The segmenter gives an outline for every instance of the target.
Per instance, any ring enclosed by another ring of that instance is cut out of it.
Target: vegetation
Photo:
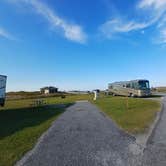
[[[150,100],[137,98],[117,97],[103,97],[105,98],[100,98],[100,99],[94,102],[101,110],[113,119],[120,127],[124,129],[130,133],[135,134],[139,132],[144,132],[146,128],[148,128],[151,123],[154,119],[157,111],[159,111],[161,106],[160,102],[154,100]]]
[[[5,104],[5,107],[1,109],[5,110],[8,109],[23,108],[32,107],[32,104],[38,99],[44,100],[43,101],[47,104],[45,105],[58,104],[62,104],[75,102],[77,100],[91,100],[92,98],[92,96],[90,95],[68,95],[64,98],[60,97],[61,96],[43,98],[31,99],[27,98],[29,99],[12,100],[7,100]]]
[[[166,93],[166,87],[160,87],[156,88],[156,91],[159,92]]]
[[[66,96],[67,94],[62,92],[58,92],[53,94],[43,94],[39,92],[41,91],[28,92],[24,91],[21,91],[17,92],[8,92],[6,95],[7,99],[10,100],[26,99],[31,99],[44,98],[53,97],[57,97]]]

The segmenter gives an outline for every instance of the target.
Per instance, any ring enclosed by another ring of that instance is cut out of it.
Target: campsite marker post
[[[94,90],[93,93],[94,91],[94,99],[92,100],[96,101],[98,99],[99,95],[99,94],[98,90]]]

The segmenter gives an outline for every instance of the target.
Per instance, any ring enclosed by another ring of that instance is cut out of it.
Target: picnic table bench
[[[45,100],[43,99],[35,99],[35,101],[34,99],[30,105],[32,107],[39,107],[47,104]]]

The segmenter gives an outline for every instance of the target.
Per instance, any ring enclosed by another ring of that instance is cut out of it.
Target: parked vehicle
[[[0,106],[4,106],[5,102],[6,90],[6,84],[7,76],[0,75]]]
[[[114,95],[128,96],[133,97],[139,97],[150,96],[151,94],[151,92],[149,82],[148,80],[140,80],[123,81],[120,82],[110,83],[108,87],[109,91],[109,93],[113,94]]]

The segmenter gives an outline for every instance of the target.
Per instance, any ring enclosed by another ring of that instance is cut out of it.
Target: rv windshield
[[[149,81],[140,81],[138,82],[139,84],[139,89],[149,89],[150,88],[149,83]]]

